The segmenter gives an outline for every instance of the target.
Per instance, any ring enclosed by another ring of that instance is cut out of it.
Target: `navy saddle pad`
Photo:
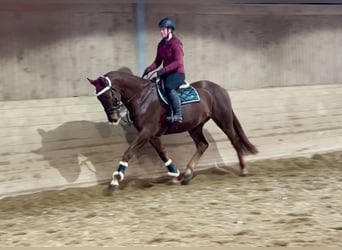
[[[188,84],[184,84],[177,90],[180,96],[181,104],[186,104],[190,103],[199,102],[200,100],[199,94],[195,88]],[[162,83],[158,83],[157,86],[157,91],[159,96],[162,100],[164,103],[169,105],[169,102],[166,97],[165,94],[164,88]]]

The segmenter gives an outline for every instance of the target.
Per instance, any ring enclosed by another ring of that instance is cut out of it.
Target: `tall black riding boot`
[[[171,90],[169,94],[169,97],[170,101],[173,111],[173,116],[169,117],[167,117],[167,119],[172,121],[173,122],[177,122],[182,123],[183,120],[181,112],[181,103],[178,92],[175,90]]]

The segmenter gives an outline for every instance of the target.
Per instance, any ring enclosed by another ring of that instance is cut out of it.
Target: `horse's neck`
[[[131,78],[133,79],[127,79],[121,78],[123,79],[119,79],[118,84],[119,82],[119,87],[121,90],[122,99],[126,102],[135,99],[139,99],[144,93],[145,85],[140,82],[139,79]]]

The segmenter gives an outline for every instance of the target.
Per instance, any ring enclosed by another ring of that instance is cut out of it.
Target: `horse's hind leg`
[[[205,124],[201,124],[201,125],[189,131],[190,136],[191,136],[195,143],[196,147],[196,152],[188,163],[186,167],[182,182],[180,183],[184,185],[189,184],[193,176],[194,169],[198,162],[201,157],[206,150],[208,148],[209,144],[203,134],[203,125]]]
[[[232,145],[236,151],[237,155],[239,161],[240,171],[241,176],[245,176],[244,177],[248,175],[248,171],[246,167],[241,148],[241,145],[238,137],[234,130],[235,129],[229,128],[231,129],[222,129],[223,131],[227,136],[230,140]]]
[[[150,141],[151,144],[158,154],[160,158],[164,163],[165,166],[168,170],[168,175],[172,177],[170,183],[168,184],[177,184],[178,182],[178,178],[180,174],[179,170],[177,168],[170,158],[168,156],[164,147],[161,142],[160,138],[158,137],[152,137]]]
[[[244,177],[248,175],[248,171],[245,165],[244,159],[242,154],[234,145],[233,143],[233,145],[236,150],[239,161],[240,168],[240,172],[241,176],[245,176]]]
[[[233,123],[233,117],[231,116],[227,116],[224,118],[216,119],[216,117],[212,118],[219,128],[226,134],[232,145],[236,151],[239,162],[241,176],[246,176],[248,175],[248,171],[245,165],[245,163],[243,157],[243,153],[241,149],[241,143],[237,134],[235,131]]]

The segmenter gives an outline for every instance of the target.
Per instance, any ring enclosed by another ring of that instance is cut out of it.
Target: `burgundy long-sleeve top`
[[[174,35],[173,35],[171,39],[167,41],[163,39],[159,42],[157,49],[157,53],[156,57],[154,61],[149,67],[151,71],[155,70],[157,68],[163,63],[163,74],[167,74],[172,72],[185,73],[183,58],[184,57],[183,46],[182,42]]]

